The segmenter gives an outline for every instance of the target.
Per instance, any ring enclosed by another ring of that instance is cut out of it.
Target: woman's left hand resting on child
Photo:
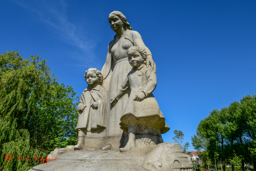
[[[117,102],[119,100],[116,98],[111,98],[110,103],[112,108]]]
[[[91,106],[93,109],[98,109],[98,102],[93,102]]]
[[[146,97],[144,92],[140,92],[139,94],[135,96],[134,100],[137,101],[141,101]]]

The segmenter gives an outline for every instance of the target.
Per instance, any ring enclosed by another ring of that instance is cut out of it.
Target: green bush
[[[24,59],[16,52],[6,52],[4,55],[0,54],[0,140],[0,170],[8,171],[17,170],[21,171],[28,170],[35,165],[37,165],[41,162],[35,160],[35,156],[46,157],[56,146],[63,147],[69,144],[71,145],[76,143],[76,134],[75,130],[77,114],[76,103],[73,102],[78,100],[78,98],[72,87],[59,84],[54,76],[46,65],[46,61],[41,59],[37,56],[31,56],[31,60]],[[7,161],[5,157],[9,152],[13,157],[12,161]],[[18,160],[17,156],[29,159],[32,159],[29,161]]]

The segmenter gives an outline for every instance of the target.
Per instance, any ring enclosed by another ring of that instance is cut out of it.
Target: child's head
[[[101,72],[95,68],[89,68],[85,73],[84,78],[85,76],[85,80],[90,87],[92,87],[98,84],[100,84],[101,85],[103,81],[103,78]]]
[[[129,48],[128,51],[128,60],[131,66],[134,67],[138,67],[142,64],[145,63],[147,56],[147,54],[145,50],[137,46],[133,46]]]

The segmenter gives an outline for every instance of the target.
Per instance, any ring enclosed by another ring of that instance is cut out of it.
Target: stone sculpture
[[[151,65],[153,70],[155,69],[155,65],[150,51],[145,45],[139,33],[131,29],[130,25],[127,21],[125,16],[119,11],[113,11],[108,15],[109,22],[112,29],[116,34],[113,40],[109,43],[106,61],[101,71],[104,77],[103,87],[105,87],[108,94],[108,101],[115,95],[118,90],[132,68],[128,61],[127,50],[132,46],[138,46],[145,49],[147,53],[147,65]],[[119,123],[125,107],[128,101],[128,96],[127,91],[116,105],[112,109],[108,105],[107,112],[107,122],[108,128],[106,131],[106,143],[111,143],[114,149],[118,149],[120,145],[120,140],[123,132],[120,128]],[[125,145],[125,138],[121,140],[121,146]]]
[[[132,30],[124,15],[118,11],[113,11],[108,17],[111,28],[116,34],[113,40],[109,43],[107,57],[101,72],[95,69],[89,69],[85,74],[85,78],[88,86],[83,92],[78,107],[79,112],[77,128],[78,134],[78,144],[75,146],[68,146],[65,148],[57,148],[48,155],[49,159],[57,159],[57,161],[51,162],[46,165],[39,165],[34,167],[31,171],[39,170],[46,171],[55,171],[59,170],[66,171],[73,170],[104,171],[148,171],[192,171],[192,162],[190,157],[183,152],[180,144],[174,143],[163,143],[162,134],[169,130],[164,117],[155,98],[152,93],[156,87],[157,82],[156,75],[156,68],[150,51],[145,45],[139,33]]]
[[[78,144],[73,148],[77,149],[81,149],[83,147],[84,143],[85,135],[89,132],[93,133],[97,133],[102,131],[105,129],[106,125],[106,93],[105,89],[101,86],[103,78],[101,72],[94,68],[91,68],[86,71],[84,76],[88,86],[83,92],[80,99],[78,106],[78,111],[79,113],[78,118],[78,122],[76,127],[76,131],[78,131]]]
[[[162,113],[159,108],[158,104],[155,98],[152,93],[155,88],[157,83],[156,76],[155,72],[151,70],[151,67],[146,67],[145,65],[147,54],[145,50],[137,46],[133,46],[128,49],[128,60],[130,64],[133,68],[128,74],[127,78],[124,81],[115,97],[111,99],[111,105],[114,106],[124,93],[128,90],[129,97],[128,98],[128,102],[124,108],[123,115],[120,119],[121,121],[120,125],[122,130],[129,133],[128,141],[125,147],[120,149],[122,152],[131,150],[136,147],[136,130],[153,130],[150,132],[154,132],[165,133],[170,129],[165,124],[165,119]]]

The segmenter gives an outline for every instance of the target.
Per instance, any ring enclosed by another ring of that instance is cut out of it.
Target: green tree
[[[176,143],[178,143],[182,146],[182,150],[183,150],[185,153],[190,145],[187,141],[183,146],[182,145],[182,143],[184,139],[184,133],[182,131],[178,130],[174,130],[174,132],[175,136],[173,138]]]
[[[212,165],[215,165],[213,164],[212,164],[210,159],[208,155],[208,151],[205,151],[201,153],[198,153],[198,155],[203,162],[204,164],[204,168],[207,168],[209,171],[209,167]]]
[[[250,155],[246,155],[247,159],[245,159],[254,165],[254,171],[256,171],[256,95],[251,95],[253,96],[248,95],[241,100],[241,114],[243,118],[243,126],[245,127],[245,131],[248,138],[245,142],[248,144],[249,148],[248,147],[249,153],[247,150],[247,154],[251,154]],[[248,140],[249,138],[249,142]]]
[[[240,170],[241,169],[241,165],[240,165],[242,161],[242,160],[241,156],[237,156],[235,153],[234,151],[234,156],[231,160],[230,158],[230,162],[233,166],[234,164],[235,170]]]
[[[177,143],[182,144],[183,140],[184,140],[184,136],[183,132],[179,130],[178,132],[178,130],[174,130],[175,137],[174,135],[173,140]]]
[[[242,170],[244,170],[244,163],[253,163],[255,167],[255,161],[256,157],[255,155],[256,125],[256,95],[251,96],[249,95],[240,100],[240,102],[236,102],[231,103],[228,107],[223,108],[219,111],[220,110],[213,110],[208,117],[201,121],[197,129],[197,135],[192,138],[193,145],[197,148],[200,148],[204,145],[201,145],[203,141],[200,140],[206,139],[206,147],[208,154],[208,156],[211,160],[213,162],[215,154],[219,154],[219,160],[223,165],[227,164],[237,156],[233,155],[241,156],[241,160]],[[235,153],[232,152],[235,151]]]
[[[31,60],[24,59],[16,52],[7,52],[0,56],[0,129],[1,133],[0,138],[0,170],[28,170],[33,166],[39,164],[39,161],[35,161],[35,156],[45,157],[56,147],[63,147],[69,144],[75,144],[76,138],[75,131],[74,131],[76,123],[76,109],[77,103],[73,103],[79,100],[72,88],[63,84],[59,84],[53,74],[50,73],[50,69],[46,65],[46,61],[41,59],[37,56],[31,56]],[[7,161],[5,157],[9,152],[13,157],[11,161]],[[19,161],[17,156],[30,159],[30,161]]]
[[[197,134],[191,137],[193,147],[198,151],[204,150],[205,151],[207,149],[207,145],[208,143],[207,139],[203,137],[198,129],[197,130]]]
[[[190,145],[187,141],[182,148],[185,153],[187,150],[190,146]]]

